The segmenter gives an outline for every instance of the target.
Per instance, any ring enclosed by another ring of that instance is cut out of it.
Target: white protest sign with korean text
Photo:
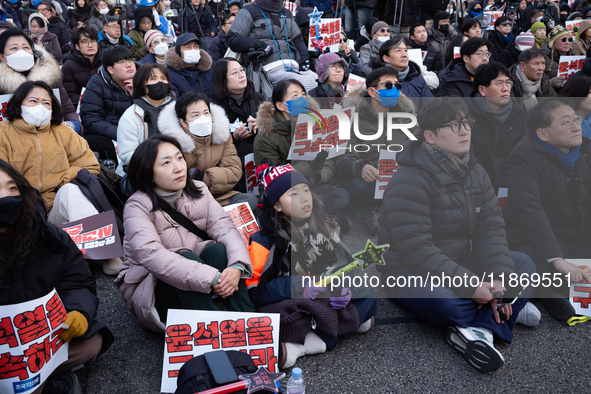
[[[576,314],[586,316],[591,316],[591,283],[571,283],[570,288],[570,296],[569,294],[570,301],[574,308]],[[567,261],[577,266],[591,277],[591,259],[567,259]]]
[[[573,38],[573,39],[577,39],[578,33],[578,29],[580,25],[581,21],[582,20],[578,20],[576,21],[566,21],[565,24],[566,28],[569,32]],[[577,30],[577,32],[574,31],[576,26]]]
[[[382,199],[385,190],[388,183],[392,177],[397,171],[401,167],[397,164],[396,157],[397,152],[391,152],[386,149],[382,149],[380,152],[378,166],[378,172],[383,181],[376,180],[376,185],[374,197],[376,199]]]
[[[258,185],[260,185],[256,176],[256,164],[254,160],[254,153],[249,153],[251,154],[246,155],[244,159],[245,166],[245,170],[244,170],[247,192],[258,196],[260,194]]]
[[[296,128],[288,156],[288,160],[299,161],[313,161],[321,150],[329,152],[328,159],[344,154],[349,140],[339,140],[339,129],[347,126],[343,124],[340,124],[337,115],[320,116],[316,113],[310,113],[308,114],[299,114],[297,121]],[[350,120],[350,127],[353,123],[353,114],[354,108],[349,108],[345,109],[336,109],[344,112]],[[308,122],[312,123],[312,140],[308,139]]]
[[[457,46],[455,46],[454,49],[454,58],[457,58],[461,56],[461,48]]]
[[[422,51],[418,48],[413,48],[415,49],[408,49],[408,55],[409,61],[411,61],[415,63],[421,67],[423,66],[423,59],[424,59]]]
[[[365,78],[358,76],[354,74],[350,74],[349,77],[347,85],[347,91],[351,90],[354,87],[358,85],[365,85]]]
[[[85,91],[86,89],[86,87],[83,87],[80,94],[78,103],[76,111],[77,115],[80,116],[81,104],[82,99]]]
[[[563,76],[566,80],[578,71],[582,69],[585,60],[585,56],[560,56],[558,72],[557,76]]]
[[[278,354],[280,314],[214,311],[182,310],[170,309],[168,312],[165,342],[161,392],[172,393],[178,388],[176,382],[179,371],[183,364],[192,358],[211,351],[220,350],[232,350],[243,351],[251,356],[256,366],[264,366],[271,372],[278,372],[277,360]]]
[[[488,27],[487,30],[495,30],[495,26],[494,25],[496,20],[503,15],[503,11],[485,11],[483,17],[483,21],[486,23],[484,24],[488,23]]]
[[[229,214],[234,224],[245,241],[245,242],[248,247],[250,236],[259,231],[259,226],[257,221],[252,212],[248,203],[247,202],[229,205],[222,208]]]
[[[324,48],[329,47],[331,52],[335,53],[338,52],[339,48],[341,25],[341,19],[337,18],[322,18],[320,24],[317,25],[310,23],[309,34],[308,50],[313,52],[318,51],[313,42],[317,39],[324,42]]]
[[[37,389],[57,367],[68,359],[68,343],[61,340],[59,336],[63,331],[61,327],[65,320],[67,313],[55,289],[46,295],[37,299],[17,304],[0,306],[0,393],[6,394],[29,393]]]

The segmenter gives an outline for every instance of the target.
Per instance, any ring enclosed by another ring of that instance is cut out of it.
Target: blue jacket
[[[212,84],[212,58],[202,49],[200,50],[201,58],[198,64],[193,67],[186,67],[182,59],[176,52],[174,46],[166,53],[167,68],[169,75],[169,79],[178,98],[185,93],[191,91],[201,92],[209,96]]]

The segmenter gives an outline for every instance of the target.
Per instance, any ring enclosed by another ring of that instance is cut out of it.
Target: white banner
[[[386,149],[382,149],[380,152],[378,166],[378,172],[383,181],[376,180],[376,185],[374,197],[376,199],[382,199],[385,190],[388,183],[392,177],[397,171],[401,167],[397,164],[396,157],[397,152],[392,152]]]
[[[249,246],[249,240],[251,235],[259,231],[259,225],[248,203],[245,202],[236,204],[228,205],[222,208],[230,215],[234,224],[245,241],[246,245]]]
[[[571,283],[570,288],[570,296],[569,294],[570,301],[574,308],[576,314],[586,316],[591,316],[591,283]],[[591,259],[567,259],[568,262],[574,264],[587,273],[588,276],[591,276]],[[562,278],[566,280],[561,273]]]

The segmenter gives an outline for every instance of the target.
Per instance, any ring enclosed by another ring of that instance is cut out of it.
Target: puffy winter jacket
[[[556,77],[558,73],[558,69],[560,61],[560,56],[559,52],[553,49],[550,49],[547,42],[541,45],[541,50],[549,61],[546,65],[546,70],[545,72],[549,79]],[[569,56],[573,55],[572,48],[563,56]]]
[[[423,63],[429,71],[438,72],[443,69],[442,58],[439,52],[438,53],[435,49],[428,41],[422,46],[411,40],[412,46],[414,48],[419,48],[422,52],[426,51],[427,52],[423,61]]]
[[[440,35],[440,33],[434,28],[427,29],[428,35],[428,42],[435,52],[439,53],[442,64],[443,66],[444,62],[444,58],[446,53],[447,47],[452,38],[459,33],[452,30],[448,31],[445,36]]]
[[[366,77],[372,70],[371,65],[370,67],[370,62],[375,59],[379,59],[379,53],[381,46],[383,43],[373,38],[370,42],[362,46],[359,53],[360,59],[362,64],[361,69]]]
[[[397,160],[401,167],[387,185],[382,203],[382,212],[379,219],[378,244],[390,243],[390,247],[384,255],[386,266],[378,268],[383,272],[392,272],[407,267],[415,274],[424,278],[428,275],[465,276],[492,274],[498,279],[500,274],[513,274],[513,262],[507,243],[501,210],[487,174],[474,158],[470,159],[466,176],[458,183],[425,154],[421,147],[422,141],[408,141]],[[465,287],[452,286],[451,290],[459,297],[469,299],[477,288],[471,282]],[[472,263],[470,269],[461,264],[467,262]]]
[[[466,69],[462,57],[454,59],[441,73],[442,73],[441,81],[438,93],[438,97],[471,97],[474,90],[473,81]]]
[[[183,60],[175,51],[174,47],[167,51],[165,58],[168,65],[167,69],[169,74],[170,81],[178,98],[188,91],[195,91],[199,93],[203,93],[209,96],[212,83],[212,61],[210,56],[202,48],[200,51],[201,58],[198,64],[192,67],[185,67]]]
[[[187,7],[184,22],[184,28],[185,32],[190,32],[195,34],[199,37],[203,35],[208,35],[211,31],[217,35],[218,31],[214,16],[208,6],[204,8],[202,4],[196,9],[192,5]]]
[[[73,46],[72,44],[71,33],[69,28],[67,24],[61,19],[57,16],[50,18],[48,30],[57,36],[63,53],[67,53]]]
[[[229,46],[226,40],[226,35],[222,29],[219,34],[215,37],[213,39],[210,43],[207,49],[207,53],[211,56],[213,63],[217,62],[219,59],[224,58]]]
[[[578,56],[586,56],[587,51],[589,48],[589,39],[584,39],[582,38],[587,30],[591,27],[591,20],[582,20],[579,26],[578,34],[577,32],[579,38],[575,40],[572,44],[571,48],[573,55]]]
[[[96,74],[102,62],[101,59],[102,52],[100,46],[92,62],[89,59],[82,55],[78,49],[74,48],[70,51],[68,61],[62,66],[63,84],[74,106],[78,106],[80,95],[82,88],[86,87],[91,77]]]
[[[120,118],[127,108],[133,104],[133,98],[129,93],[114,82],[108,72],[101,66],[98,70],[96,75],[92,76],[89,81],[82,99],[80,112],[83,124],[87,133],[94,134],[100,134],[108,137],[113,140],[117,140],[117,127]]]

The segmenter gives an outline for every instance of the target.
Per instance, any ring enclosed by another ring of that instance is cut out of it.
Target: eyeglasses
[[[478,52],[474,53],[474,55],[480,58],[489,58],[491,57],[491,53],[489,52]]]
[[[386,82],[377,84],[379,85],[378,86],[384,85],[385,89],[389,90],[393,88],[391,87],[396,87],[397,90],[401,90],[402,88],[402,83],[400,82],[393,83],[389,81]]]
[[[382,28],[379,30],[383,33],[391,33],[391,29],[387,28]]]
[[[575,115],[573,119],[564,121],[561,125],[568,128],[572,127],[574,125],[580,125],[582,122],[582,118],[579,114]]]
[[[344,66],[340,64],[331,64],[329,67],[336,71],[342,70],[340,71],[344,70]]]
[[[42,9],[38,9],[39,12],[43,14],[50,13],[51,13],[51,10],[49,8],[46,8]]]
[[[84,39],[79,41],[79,44],[87,46],[96,44],[98,42],[95,40]]]
[[[117,64],[123,66],[133,65],[134,61],[133,59],[123,59],[125,60],[121,60],[114,63]]]
[[[564,43],[568,41],[569,42],[573,42],[573,38],[571,37],[563,37],[561,40],[562,43]]]
[[[505,86],[510,89],[512,88],[513,84],[514,84],[512,80],[506,80],[504,81],[499,81],[494,84],[498,89],[502,89],[504,85]]]
[[[457,133],[460,131],[460,127],[462,126],[467,130],[471,130],[475,123],[474,119],[467,118],[461,121],[453,121],[449,123],[443,125],[438,128],[438,130],[445,127],[449,126],[451,129],[453,133]]]
[[[231,72],[228,76],[233,77],[237,76],[239,74],[245,74],[245,71],[242,67]]]
[[[115,24],[116,25],[107,24],[106,26],[112,29],[116,30],[120,30],[120,26]]]

